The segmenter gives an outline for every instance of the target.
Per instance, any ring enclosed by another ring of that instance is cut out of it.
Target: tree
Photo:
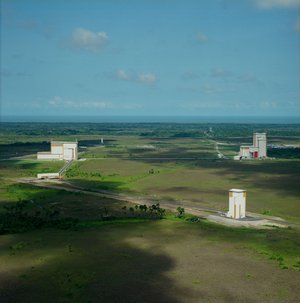
[[[176,209],[178,213],[177,217],[180,218],[184,216],[185,210],[184,208],[179,206],[180,207],[176,207],[178,208]]]

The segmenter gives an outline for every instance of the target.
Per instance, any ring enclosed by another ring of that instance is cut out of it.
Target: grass
[[[299,203],[300,163],[298,159],[266,161],[223,161],[217,160],[217,156],[212,139],[220,142],[219,147],[220,151],[226,153],[232,153],[243,140],[251,140],[251,138],[235,137],[228,137],[223,126],[213,126],[214,133],[212,138],[208,138],[181,137],[176,135],[180,129],[178,124],[171,127],[151,126],[154,130],[158,129],[161,135],[141,136],[146,130],[143,125],[136,126],[132,125],[125,132],[121,131],[123,126],[115,127],[116,133],[106,130],[109,135],[105,140],[105,145],[99,148],[99,136],[92,134],[84,136],[82,132],[79,138],[87,148],[82,150],[81,156],[89,159],[73,165],[66,175],[70,181],[87,188],[98,189],[127,193],[135,195],[155,196],[162,199],[181,201],[187,206],[205,207],[223,211],[227,206],[227,190],[235,187],[245,188],[248,192],[247,209],[252,212],[269,214],[300,222],[299,211]],[[12,161],[0,161],[0,177],[3,181],[0,187],[0,199],[8,199],[7,188],[11,183],[8,178],[35,176],[39,172],[48,172],[57,171],[63,163],[58,161],[44,162],[33,160],[16,160]],[[272,135],[270,142],[298,142],[298,131],[295,126],[281,127],[268,126]],[[188,127],[192,133],[197,130],[194,125]],[[228,133],[234,133],[231,126],[227,126]],[[28,136],[34,142],[40,137]],[[191,156],[194,160],[179,160]],[[250,127],[241,126],[243,132]],[[26,143],[19,147],[26,149]],[[58,126],[61,132],[66,131]],[[206,158],[200,161],[195,158]],[[159,160],[162,156],[166,160]],[[174,161],[173,157],[180,158]],[[294,134],[291,127],[295,129]],[[83,129],[87,130],[83,124]],[[289,135],[284,136],[284,132]]]
[[[261,231],[241,229],[237,230],[203,222],[193,223],[178,219],[174,220],[166,219],[161,221],[135,220],[124,220],[99,224],[95,221],[82,221],[78,230],[68,230],[44,229],[21,234],[0,236],[0,265],[5,274],[0,277],[0,302],[19,302],[22,298],[22,302],[91,302],[199,302],[200,297],[201,301],[220,302],[232,302],[233,299],[245,302],[295,302],[300,298],[296,290],[299,271],[290,269],[284,270],[268,255],[259,252],[279,252],[285,265],[299,253],[299,231],[281,232],[283,236],[295,242],[288,253],[284,253],[284,243],[271,244],[278,238],[275,233],[272,241],[269,237],[271,231]],[[236,287],[232,287],[233,280]]]
[[[183,200],[184,205],[212,208],[219,210],[227,207],[227,190],[234,187],[246,188],[248,192],[247,209],[253,212],[270,214],[299,222],[298,210],[299,182],[300,160],[254,161],[243,161],[195,160],[191,161],[169,160],[152,160],[139,158],[131,159],[119,159],[108,157],[101,160],[93,159],[74,164],[66,175],[71,181],[84,187],[136,194],[155,195],[164,199],[175,200]],[[14,160],[14,161],[0,161],[1,172],[0,176],[5,179],[17,177],[33,177],[39,172],[48,172],[57,171],[64,163],[57,161]],[[1,197],[8,197],[6,188],[10,182],[4,180],[0,187]],[[204,151],[210,144],[207,140],[196,143],[198,150],[204,144]],[[180,146],[183,142],[173,139],[171,146]],[[170,143],[161,143],[166,151]],[[110,147],[106,153],[110,152]],[[184,157],[184,152],[180,156]],[[154,143],[159,146],[158,142]],[[126,150],[125,146],[121,147]]]
[[[36,177],[37,173],[56,172],[64,165],[64,161],[48,161],[36,160],[4,160],[0,161],[0,177],[5,178],[28,177]]]
[[[228,203],[227,191],[231,188],[244,188],[248,191],[247,202],[247,210],[253,212],[273,215],[300,222],[298,198],[300,194],[300,190],[298,186],[300,182],[300,160],[252,161],[207,161],[201,160],[188,162],[127,160],[121,159],[104,159],[102,160],[88,160],[73,167],[75,172],[72,177],[72,168],[69,176],[71,181],[89,188],[102,189],[133,194],[154,195],[169,200],[181,200],[184,205],[189,206],[213,208],[219,210],[226,208]]]

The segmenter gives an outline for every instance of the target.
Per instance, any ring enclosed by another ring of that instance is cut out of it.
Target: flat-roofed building
[[[51,141],[51,151],[49,152],[38,152],[37,155],[37,159],[52,160],[65,160],[69,161],[78,159],[78,142],[60,141]]]
[[[230,189],[229,192],[229,210],[227,213],[227,217],[229,217],[235,219],[240,219],[246,217],[246,190],[238,189]]]
[[[267,144],[266,133],[254,133],[253,136],[253,143],[250,147],[250,145],[244,145],[240,146],[240,151],[238,155],[233,158],[237,160],[242,159],[249,159],[266,158],[267,156]]]
[[[253,146],[257,148],[258,148],[258,158],[267,157],[267,144],[266,133],[254,133],[253,136]]]

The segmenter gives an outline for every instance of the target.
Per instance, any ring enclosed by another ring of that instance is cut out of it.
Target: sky
[[[300,37],[300,0],[99,0],[1,0],[1,115],[38,116],[78,115],[93,116],[289,116],[300,116]]]

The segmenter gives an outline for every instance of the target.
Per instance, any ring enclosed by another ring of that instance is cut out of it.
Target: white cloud
[[[196,35],[196,40],[202,43],[206,42],[208,41],[208,37],[203,33],[202,32],[198,32]]]
[[[211,75],[212,77],[223,78],[227,78],[232,76],[234,74],[231,71],[225,70],[221,68],[217,68],[219,69],[214,69],[211,71]]]
[[[204,84],[201,89],[202,92],[206,94],[215,94],[223,92],[223,89],[221,89],[212,85],[208,84]]]
[[[125,70],[119,69],[116,74],[118,79],[124,80],[128,81],[131,80],[131,77]]]
[[[177,107],[185,109],[193,110],[200,109],[218,108],[222,107],[222,103],[218,101],[202,100],[203,101],[187,102],[183,102],[177,105]]]
[[[121,103],[123,104],[119,104],[114,107],[117,107],[115,108],[128,110],[133,109],[140,109],[144,107],[142,104],[136,103]]]
[[[121,80],[133,82],[139,82],[145,84],[151,84],[155,83],[157,79],[154,73],[146,72],[137,73],[133,72],[129,73],[128,71],[122,69],[118,69],[115,74],[116,78]]]
[[[274,101],[263,101],[259,103],[259,107],[262,109],[274,109],[278,107],[278,103]]]
[[[93,52],[97,52],[104,47],[107,42],[108,38],[108,37],[106,32],[93,32],[89,30],[81,28],[78,28],[73,31],[70,43],[72,47],[84,50]]]
[[[235,109],[242,110],[253,110],[253,109],[257,110],[258,108],[262,110],[274,110],[280,108],[286,108],[286,104],[280,104],[275,101],[259,101],[247,102],[232,100],[233,101],[215,100],[197,100],[199,101],[187,102],[183,102],[177,105],[177,107],[191,110],[204,109],[212,109],[217,108],[215,109],[237,110]],[[294,105],[290,105],[291,109]]]
[[[232,71],[220,68],[216,68],[211,70],[211,77],[216,78],[217,78],[229,81],[237,81],[241,83],[250,83],[259,85],[263,85],[265,84],[254,75],[250,73],[241,73],[243,74],[232,72]]]
[[[150,73],[142,73],[138,75],[138,81],[143,82],[141,83],[152,84],[155,82],[156,82],[156,76],[154,74]]]
[[[121,102],[95,101],[94,100],[88,101],[80,100],[78,101],[66,100],[59,96],[55,96],[47,102],[48,107],[58,109],[80,110],[84,111],[85,110],[110,109],[116,110],[122,109],[126,110],[143,108],[143,105],[139,103],[127,102]],[[42,104],[41,99],[38,104]]]
[[[300,5],[300,0],[254,0],[257,7],[264,9],[279,8],[292,8],[296,7]]]
[[[241,74],[236,76],[238,77],[236,77],[238,81],[245,83],[263,84],[263,82],[258,79],[255,75],[247,73],[248,74]]]
[[[52,106],[59,106],[63,101],[61,97],[57,96],[54,97],[54,98],[48,101],[48,104]]]
[[[59,96],[55,96],[54,98],[48,101],[48,104],[53,107],[73,108],[76,109],[93,108],[97,109],[102,108],[100,109],[109,108],[113,107],[111,102],[101,101],[73,101],[65,100],[61,97]]]

